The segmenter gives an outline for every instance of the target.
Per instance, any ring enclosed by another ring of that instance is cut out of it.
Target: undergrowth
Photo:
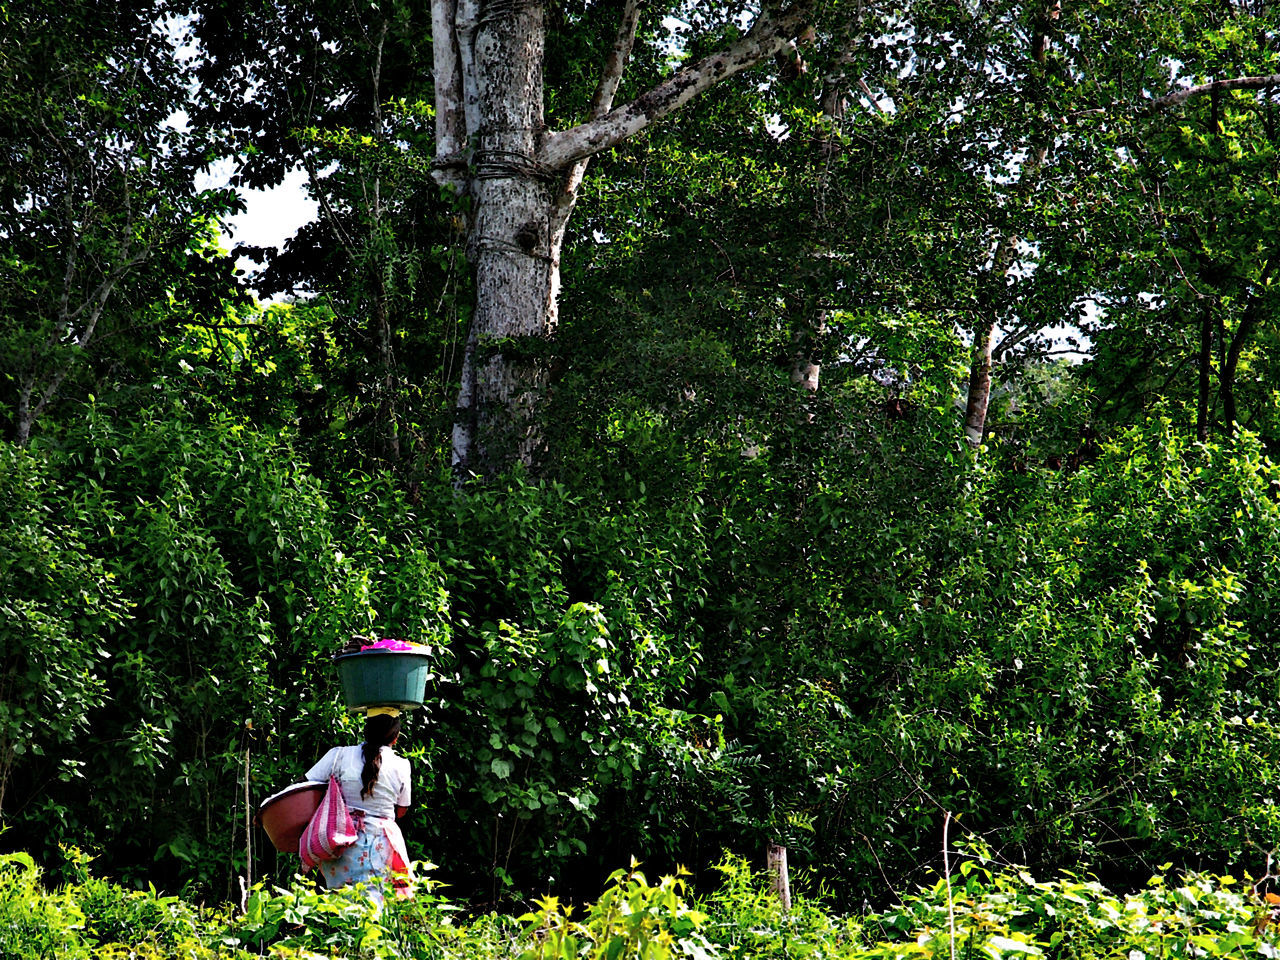
[[[268,957],[284,960],[716,960],[875,960],[891,958],[1084,960],[1280,956],[1275,914],[1280,898],[1260,893],[1258,885],[1222,875],[1155,876],[1143,890],[1118,895],[1090,878],[1067,874],[1045,883],[1016,868],[998,867],[979,855],[964,859],[952,874],[901,898],[894,908],[852,916],[834,915],[819,896],[799,896],[786,912],[744,860],[729,856],[719,867],[723,880],[715,892],[694,900],[680,875],[651,884],[635,866],[615,873],[597,902],[576,909],[547,895],[520,916],[469,914],[424,878],[414,899],[377,906],[360,888],[326,892],[300,877],[289,888],[256,886],[238,906],[210,910],[154,890],[130,890],[91,875],[82,861],[77,880],[55,887],[45,886],[39,866],[25,852],[0,856],[0,960],[202,960]]]

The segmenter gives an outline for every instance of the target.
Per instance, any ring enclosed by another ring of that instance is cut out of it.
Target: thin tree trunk
[[[964,425],[966,439],[975,447],[983,442],[991,391],[993,359],[997,330],[992,311],[988,311],[975,330],[972,361],[969,376]]]
[[[979,304],[981,316],[975,329],[964,423],[965,437],[973,445],[980,445],[984,438],[992,386],[992,372],[998,349],[996,315],[1008,272],[1014,262],[1019,236],[1007,232],[998,242],[991,266],[990,304]],[[1061,0],[1040,0],[1031,41],[1031,57],[1042,68],[1046,62],[1051,25],[1061,14]],[[1023,163],[1017,190],[1019,194],[1028,193],[1048,154],[1048,139],[1035,138],[1041,142],[1033,142]]]
[[[10,776],[16,755],[10,740],[0,741],[0,815],[4,810],[4,803]]]
[[[1222,400],[1225,428],[1229,435],[1234,435],[1238,422],[1238,413],[1234,387],[1239,363],[1244,346],[1261,320],[1262,308],[1261,300],[1269,279],[1274,261],[1273,257],[1267,261],[1259,279],[1259,292],[1250,296],[1243,311],[1239,325],[1231,338],[1219,373],[1220,395]]]
[[[435,98],[436,161],[433,165],[433,175],[438,182],[459,196],[466,188],[462,172],[465,168],[466,130],[463,84],[463,66],[457,24],[459,18],[457,0],[432,0],[433,53]]]
[[[1223,416],[1225,429],[1228,435],[1234,435],[1238,422],[1238,413],[1235,392],[1235,380],[1242,349],[1257,323],[1257,312],[1251,299],[1243,315],[1239,326],[1231,341],[1219,373],[1219,391],[1223,407]]]
[[[1198,439],[1205,442],[1208,438],[1209,404],[1212,357],[1213,327],[1212,313],[1207,302],[1202,305],[1202,310],[1198,364],[1198,387],[1196,433]]]
[[[375,262],[373,266],[377,274],[374,286],[374,311],[378,326],[378,349],[381,368],[381,398],[378,415],[383,421],[382,426],[385,455],[393,462],[398,463],[401,456],[397,396],[399,384],[394,346],[390,298],[383,264]],[[375,55],[370,71],[373,108],[372,123],[375,142],[383,143],[386,131],[382,111],[381,72],[386,39],[391,22],[383,18],[374,44]],[[371,190],[366,190],[365,200],[370,212],[369,245],[374,248],[380,241],[383,209],[381,201],[381,159],[375,161]]]
[[[807,300],[794,307],[791,343],[792,350],[789,374],[791,382],[801,389],[807,397],[816,394],[819,388],[821,371],[821,340],[828,332],[827,322],[828,312]]]
[[[979,303],[980,319],[975,330],[964,425],[966,439],[975,447],[983,442],[992,388],[993,368],[996,356],[998,331],[996,320],[1007,277],[1016,253],[1017,236],[1007,235],[998,242],[988,277],[988,290],[985,303]],[[1045,156],[1045,150],[1041,149],[1024,164],[1024,183],[1034,176]]]
[[[383,419],[385,451],[392,462],[399,462],[401,455],[398,417],[399,413],[396,398],[398,383],[390,317],[388,312],[387,295],[384,278],[380,276],[377,283],[375,309],[379,330],[379,356],[382,369],[381,388],[382,396],[378,415]]]
[[[815,417],[807,401],[819,391],[821,371],[822,340],[828,332],[828,311],[807,298],[796,309],[797,317],[792,328],[792,362],[790,372],[790,381],[804,391],[804,419],[811,422]],[[821,156],[830,160],[838,147],[837,130],[846,112],[848,91],[845,77],[833,74],[825,81],[820,95],[819,106],[826,125],[818,146]],[[815,203],[815,216],[825,220],[821,189]]]
[[[253,881],[252,836],[252,824],[250,794],[250,747],[246,745],[245,756],[244,776],[245,826],[245,850],[246,858],[245,885],[246,897],[248,888],[252,887]]]
[[[19,392],[16,410],[15,424],[16,428],[16,442],[19,447],[25,447],[29,441],[33,422],[31,407],[31,397],[34,390],[34,383],[33,378],[28,378],[23,384]]]

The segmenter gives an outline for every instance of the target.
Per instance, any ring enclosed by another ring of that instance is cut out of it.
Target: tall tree
[[[1053,1],[1016,7],[991,4],[975,16],[976,43],[960,46],[957,55],[981,81],[955,95],[956,123],[968,129],[973,141],[964,148],[985,158],[969,169],[989,185],[987,262],[980,269],[971,335],[972,359],[967,384],[964,432],[973,444],[984,439],[996,365],[1021,353],[1042,356],[1050,346],[1045,331],[1070,329],[1082,319],[1082,305],[1108,283],[1099,274],[1098,262],[1119,252],[1104,242],[1089,265],[1089,243],[1108,234],[1102,213],[1110,205],[1126,205],[1130,176],[1125,172],[1140,142],[1176,130],[1185,104],[1228,92],[1265,89],[1275,82],[1266,31],[1258,29],[1263,14],[1247,5],[1215,12],[1202,19],[1207,29],[1231,36],[1256,36],[1262,49],[1242,52],[1251,43],[1236,43],[1236,56],[1223,55],[1223,43],[1192,44],[1184,28],[1189,15],[1176,3],[1137,6]]]
[[[1243,424],[1274,438],[1277,409],[1264,342],[1276,333],[1275,261],[1280,245],[1276,227],[1278,143],[1274,87],[1280,77],[1261,75],[1195,84],[1152,105],[1154,114],[1130,141],[1122,174],[1130,195],[1121,214],[1110,219],[1104,247],[1114,251],[1115,265],[1098,289],[1104,314],[1094,333],[1097,347],[1087,374],[1099,395],[1100,414],[1109,419],[1132,417],[1136,411],[1161,412],[1206,441],[1215,431],[1230,434]],[[1230,36],[1255,36],[1261,43],[1239,43],[1225,50],[1211,45],[1205,67],[1238,70],[1270,65],[1280,59],[1264,31],[1236,34],[1235,24],[1223,24]]]
[[[406,233],[406,210],[384,202],[379,215],[372,171],[380,161],[386,186],[389,155],[400,150],[400,169],[426,160],[453,206],[451,219],[436,206],[417,204],[421,250],[452,245],[444,223],[460,229],[474,292],[454,315],[470,327],[458,367],[443,348],[439,369],[460,388],[452,430],[452,456],[458,477],[496,472],[516,462],[535,463],[543,446],[536,410],[545,393],[547,345],[557,329],[561,255],[589,157],[633,137],[704,91],[781,51],[804,31],[811,0],[763,8],[713,5],[688,11],[697,35],[673,37],[656,9],[642,25],[638,2],[516,4],[462,0],[433,4],[429,23],[419,7],[397,0],[370,3],[336,0],[299,6],[280,0],[196,0],[205,102],[199,122],[236,128],[252,148],[243,158],[238,182],[252,187],[278,182],[290,165],[305,164],[323,213],[285,252],[295,279],[307,274],[312,288],[331,292],[367,272],[354,317],[382,330],[369,336],[385,374],[411,351],[435,352],[416,336],[430,304],[387,310],[374,282],[403,270],[381,245],[362,238]],[[426,318],[444,346],[454,332]],[[434,100],[434,130],[419,126]],[[457,284],[438,293],[437,303],[457,296]],[[429,48],[433,69],[417,62]],[[343,151],[332,150],[336,138],[345,136]]]
[[[433,420],[449,418],[453,395],[457,292],[467,285],[451,242],[456,233],[450,206],[428,175],[431,152],[429,14],[416,5],[399,2],[365,3],[337,0],[296,5],[263,0],[200,0],[196,27],[202,54],[199,123],[236,130],[242,147],[234,182],[243,187],[279,185],[290,169],[301,169],[319,212],[279,249],[242,249],[267,266],[253,280],[261,294],[314,295],[333,311],[333,321],[323,333],[329,346],[317,348],[317,385],[306,420],[324,458],[340,467],[373,462],[400,467],[434,451]],[[245,24],[251,24],[252,43],[245,43]]]
[[[194,177],[216,157],[217,141],[206,132],[186,130],[182,114],[190,99],[190,58],[183,55],[181,29],[167,0],[126,3],[90,0],[68,3],[34,1],[0,4],[0,133],[5,159],[0,171],[0,311],[8,323],[0,336],[0,382],[6,393],[4,433],[25,445],[37,421],[73,382],[84,392],[104,376],[115,376],[170,318],[164,306],[174,294],[203,301],[213,288],[230,289],[230,268],[209,243],[216,219],[234,207],[234,195],[227,191],[197,191]]]
[[[624,0],[614,41],[599,69],[599,81],[584,120],[564,129],[548,129],[544,80],[547,35],[543,5],[456,0],[434,0],[432,8],[436,120],[436,177],[442,185],[468,200],[467,247],[474,265],[476,304],[465,353],[453,442],[453,462],[460,475],[490,473],[515,461],[534,463],[542,442],[535,411],[546,384],[545,368],[537,363],[534,345],[553,335],[557,325],[561,259],[565,233],[589,158],[630,138],[716,84],[780,52],[805,29],[810,12],[808,3],[731,12],[727,23],[750,21],[750,27],[715,51],[681,66],[664,80],[616,108],[614,102],[634,44],[639,16],[638,0]]]

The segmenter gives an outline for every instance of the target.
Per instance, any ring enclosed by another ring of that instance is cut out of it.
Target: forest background
[[[945,814],[1007,861],[1144,880],[1158,865],[1263,871],[1277,841],[1278,415],[1276,25],[1261,2],[921,0],[762,7],[696,2],[642,10],[628,0],[435,6],[404,2],[236,0],[0,3],[0,818],[0,847],[30,851],[56,876],[69,846],[93,853],[110,876],[229,900],[240,876],[286,876],[296,865],[246,827],[246,809],[357,729],[340,704],[331,657],[355,632],[407,638],[433,647],[432,701],[407,724],[415,797],[405,833],[457,895],[492,902],[548,887],[589,892],[633,855],[656,871],[784,844],[849,904],[880,900],[935,867]],[[447,152],[445,35],[524,63],[541,153],[504,152],[495,120]],[[242,204],[234,189],[198,189],[199,174],[229,157],[238,189],[271,185],[301,166],[320,214],[281,249],[222,250],[219,227]],[[503,331],[494,281],[508,263],[554,281],[532,326]],[[554,215],[485,234],[497,186],[532,190]],[[498,23],[537,15],[546,47],[510,57]],[[594,154],[563,152],[548,130],[604,136]],[[610,141],[608,119],[633,125]]]

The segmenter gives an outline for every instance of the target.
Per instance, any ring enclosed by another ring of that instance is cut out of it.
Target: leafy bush
[[[160,896],[153,888],[145,892],[128,890],[88,875],[84,860],[76,851],[71,855],[82,881],[50,890],[42,882],[42,872],[29,855],[20,852],[0,856],[0,957],[4,960],[99,960],[212,960],[216,957],[244,958],[244,952],[229,953],[216,949],[212,939],[219,919],[170,896]]]
[[[967,957],[1044,956],[1073,960],[1122,956],[1165,957],[1274,956],[1280,955],[1271,907],[1255,890],[1233,878],[1192,873],[1176,879],[1156,876],[1140,891],[1123,895],[1112,893],[1095,880],[1066,874],[1058,881],[1038,882],[1023,870],[992,871],[990,862],[980,858],[964,861],[954,877],[945,877],[904,900],[901,906],[868,920],[868,927],[891,942],[885,956],[941,956],[951,949]]]
[[[581,921],[570,920],[571,909],[564,908],[556,897],[548,895],[538,902],[537,909],[521,917],[531,942],[520,955],[520,960],[616,960],[634,957],[638,960],[669,960],[680,957],[707,957],[711,947],[699,931],[707,919],[704,913],[687,905],[683,899],[684,883],[679,877],[663,877],[656,886],[650,886],[634,860],[629,870],[614,871],[601,898],[587,908]]]
[[[342,541],[329,499],[280,441],[223,416],[202,423],[171,396],[157,406],[129,410],[96,408],[54,448],[28,453],[5,446],[0,454],[13,470],[0,470],[0,582],[1,683],[15,690],[0,706],[0,781],[23,786],[1,799],[6,825],[36,828],[45,860],[55,864],[60,843],[107,852],[113,875],[192,884],[226,898],[245,869],[245,791],[257,798],[290,781],[325,748],[345,722],[329,657],[355,631],[378,629],[430,642],[439,640],[444,593],[438,570],[414,544],[389,544],[369,527],[357,527]]]
[[[20,960],[31,957],[64,957],[72,945],[82,941],[84,915],[71,897],[47,892],[40,884],[40,872],[33,859],[27,854],[19,852],[0,856],[0,957],[4,960]]]
[[[1163,859],[1194,868],[1227,870],[1274,835],[1277,728],[1269,719],[1274,698],[1276,582],[1280,581],[1280,475],[1249,435],[1221,445],[1193,443],[1158,421],[1118,438],[1076,472],[1009,475],[997,461],[924,454],[918,435],[868,469],[902,473],[899,484],[838,470],[804,506],[805,537],[790,537],[778,520],[735,521],[733,545],[712,554],[732,578],[709,588],[712,604],[747,597],[703,627],[704,678],[719,680],[702,701],[725,717],[724,732],[755,764],[729,770],[700,803],[721,813],[710,838],[724,847],[750,850],[770,835],[787,843],[800,860],[824,871],[852,904],[929,870],[943,811],[951,810],[1010,859],[1042,869],[1090,866],[1122,884]],[[805,545],[783,563],[778,543]],[[752,490],[752,505],[770,501]]]
[[[0,613],[0,812],[33,801],[39,816],[56,821],[57,813],[21,788],[35,779],[70,781],[81,778],[83,762],[73,744],[89,731],[93,713],[108,700],[107,676],[109,652],[103,648],[102,634],[125,619],[127,600],[112,570],[88,549],[92,513],[83,500],[59,484],[55,471],[41,458],[6,444],[0,444]],[[16,799],[8,790],[18,784]]]
[[[953,874],[939,876],[883,911],[840,917],[819,899],[798,893],[792,910],[784,911],[742,859],[721,862],[722,886],[701,900],[690,900],[682,878],[669,876],[651,885],[635,865],[613,874],[600,896],[577,912],[549,893],[520,918],[491,914],[469,917],[428,882],[420,883],[415,899],[377,905],[358,887],[325,893],[306,881],[272,889],[258,884],[248,893],[243,912],[213,913],[152,892],[128,891],[90,877],[50,890],[29,855],[13,854],[0,859],[0,958],[203,960],[268,955],[279,958],[343,957],[349,960],[775,960],[838,960],[1047,958],[1051,960],[1110,960],[1114,958],[1279,956],[1276,898],[1263,898],[1257,885],[1205,874],[1158,876],[1134,893],[1115,894],[1094,879],[1068,875],[1042,883],[1018,867],[998,866],[980,846],[963,853]]]

